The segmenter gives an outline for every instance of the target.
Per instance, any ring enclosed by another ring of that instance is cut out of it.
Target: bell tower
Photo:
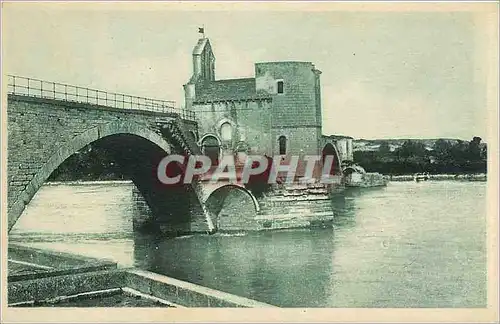
[[[192,52],[193,69],[193,73],[188,83],[184,85],[185,97],[185,105],[187,109],[191,109],[193,101],[196,95],[196,83],[215,81],[215,57],[209,39],[205,37],[199,39]]]
[[[196,77],[196,81],[215,81],[215,59],[210,42],[208,38],[200,38],[198,42],[193,51],[193,77]]]

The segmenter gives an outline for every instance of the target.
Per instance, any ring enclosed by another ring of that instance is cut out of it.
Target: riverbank
[[[487,181],[487,173],[482,173],[478,174],[429,174],[429,180],[436,181],[454,180],[459,181],[483,181],[483,182]],[[390,181],[414,181],[414,175],[390,175],[385,177]]]
[[[59,252],[36,248],[10,243],[8,250],[9,255],[8,264],[8,306],[13,307],[166,307],[175,308],[198,307],[242,307],[246,308],[275,306],[183,281],[140,269],[118,267],[117,263],[108,260],[81,256],[76,254]]]

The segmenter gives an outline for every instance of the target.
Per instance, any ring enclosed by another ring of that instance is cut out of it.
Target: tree
[[[438,160],[443,161],[444,161],[450,158],[451,151],[452,145],[449,141],[443,139],[439,139],[434,143],[433,150],[435,155]]]
[[[404,159],[425,157],[427,152],[426,151],[425,145],[422,143],[410,140],[406,140],[403,144],[397,151],[398,156]]]
[[[481,150],[481,159],[485,161],[486,159],[487,161],[487,146],[485,143],[483,147]]]
[[[469,142],[468,147],[466,153],[467,160],[472,161],[479,161],[481,158],[481,150],[480,146],[481,142],[482,139],[480,137],[474,136],[472,140]]]
[[[467,156],[466,151],[467,153],[468,143],[466,142],[458,139],[457,143],[452,146],[450,150],[450,158],[454,161],[452,162],[460,164],[462,163],[466,160]]]
[[[384,155],[390,153],[390,148],[389,143],[384,141],[384,142],[381,143],[379,147],[379,153],[383,154]]]

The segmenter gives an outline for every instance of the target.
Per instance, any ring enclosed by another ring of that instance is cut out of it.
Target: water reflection
[[[218,289],[222,287],[227,291],[251,298],[261,296],[260,300],[270,303],[291,307],[296,306],[317,306],[327,297],[328,289],[324,282],[329,282],[333,265],[329,262],[317,262],[319,255],[332,255],[334,248],[332,237],[332,229],[316,230],[317,231],[303,230],[242,234],[217,234],[210,236],[203,235],[165,240],[157,237],[136,237],[134,248],[134,255],[137,265],[152,271],[169,275],[181,279],[201,284]]]
[[[356,210],[355,200],[350,190],[341,194],[337,194],[332,197],[332,208],[334,212],[335,217],[334,222],[334,226],[344,228],[354,227],[356,224],[355,212]]]
[[[336,217],[334,229],[247,233],[240,235],[200,235],[166,239],[163,235],[139,233],[133,230],[133,218],[145,215],[132,194],[133,185],[44,186],[34,198],[9,235],[9,240],[39,247],[114,259],[123,266],[135,265],[149,270],[243,296],[286,307],[483,307],[486,302],[486,248],[485,241],[486,183],[428,182],[423,184],[411,183],[392,183],[386,188],[367,190],[352,189],[331,199]]]

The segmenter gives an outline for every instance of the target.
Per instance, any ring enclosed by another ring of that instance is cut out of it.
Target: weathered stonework
[[[205,135],[214,135],[221,140],[221,144],[223,153],[231,152],[237,149],[240,142],[246,143],[249,149],[249,153],[273,155],[273,148],[269,140],[272,135],[271,128],[271,114],[272,108],[270,100],[259,99],[230,102],[214,102],[206,103],[200,102],[196,104],[196,111],[203,116],[198,119],[198,127],[200,136],[199,141],[201,143]],[[222,141],[221,130],[221,125],[225,122],[231,123],[233,131],[233,139],[228,142]]]
[[[215,58],[210,41],[205,37],[198,41],[193,51],[193,75],[184,87],[186,108],[195,111],[199,127],[198,143],[202,150],[206,147],[214,152],[214,137],[219,146],[219,156],[228,155],[236,155],[240,152],[254,155],[281,156],[282,163],[287,164],[294,155],[301,159],[306,155],[332,155],[334,159],[334,167],[331,173],[338,177],[338,187],[342,186],[340,179],[342,175],[341,163],[343,159],[352,160],[352,138],[322,136],[322,117],[320,71],[310,62],[291,61],[256,63],[254,77],[234,79],[216,80],[214,64]],[[255,230],[313,226],[333,220],[333,213],[328,195],[308,195],[307,189],[278,190],[274,188],[263,197],[256,198],[252,195],[248,195],[242,190],[234,190],[228,193],[217,216],[214,226],[219,230]],[[305,168],[302,164],[297,170],[297,179],[304,175]],[[323,160],[317,163],[315,172],[321,172]],[[256,200],[260,208],[252,208],[252,200]],[[316,179],[322,175],[315,173]],[[329,185],[322,189],[332,189]],[[211,143],[205,142],[210,137]]]
[[[335,146],[340,157],[340,161],[354,161],[353,152],[353,138],[348,136],[343,136],[333,135],[327,136],[323,135],[320,142],[322,147],[325,147],[329,143]]]
[[[217,230],[234,230],[278,228],[311,226],[333,216],[328,211],[328,196],[311,198],[304,194],[308,189],[299,194],[300,198],[281,199],[280,195],[295,195],[295,188],[287,193],[279,193],[274,189],[265,196],[257,198],[246,186],[222,182],[212,185],[202,181],[184,185],[165,187],[157,177],[157,166],[163,157],[173,152],[188,155],[204,154],[206,146],[213,150],[213,138],[219,155],[243,153],[272,156],[281,155],[285,164],[292,156],[317,155],[334,155],[335,175],[342,176],[341,161],[352,158],[352,138],[322,135],[320,73],[311,62],[272,62],[255,64],[255,78],[215,80],[215,58],[209,40],[201,38],[193,51],[193,75],[185,86],[186,108],[196,113],[196,122],[181,120],[179,115],[138,110],[128,110],[88,104],[9,94],[8,100],[8,200],[9,230],[42,184],[64,160],[90,143],[102,145],[130,177],[143,197],[149,211],[133,223],[139,226],[153,226],[177,233],[200,232],[213,232]],[[297,179],[303,175],[304,169],[298,168]],[[211,145],[205,145],[208,138],[212,140]]]
[[[43,183],[58,166],[67,158],[90,143],[98,143],[108,149],[120,163],[124,173],[128,173],[152,210],[154,221],[175,224],[185,231],[198,230],[209,231],[206,215],[190,219],[183,216],[173,217],[172,208],[188,208],[179,197],[188,197],[187,193],[197,195],[196,191],[185,187],[167,188],[160,183],[156,175],[157,165],[164,156],[178,149],[176,143],[162,132],[166,122],[177,120],[177,115],[135,110],[126,110],[73,102],[13,95],[9,95],[7,108],[8,124],[8,165],[7,170],[8,192],[8,226],[10,230],[26,206]],[[181,127],[186,132],[190,131],[197,132],[196,123],[183,121]]]
[[[255,63],[255,77],[251,78],[216,80],[214,66],[210,63],[215,59],[209,39],[204,38],[199,40],[193,52],[194,74],[185,86],[185,94],[186,108],[195,111],[199,127],[199,145],[203,148],[205,136],[215,136],[220,144],[220,154],[232,154],[239,151],[242,147],[247,147],[247,154],[284,155],[287,160],[293,155],[320,155],[328,141],[333,144],[336,164],[340,165],[343,157],[348,158],[347,146],[342,157],[337,151],[337,141],[324,138],[322,134],[322,118],[320,72],[311,62],[298,62],[292,61]],[[226,123],[231,126],[232,138],[228,141],[224,141],[221,134],[222,126]],[[280,152],[279,137],[284,137],[286,141],[285,153]],[[207,75],[199,71],[211,71]]]

